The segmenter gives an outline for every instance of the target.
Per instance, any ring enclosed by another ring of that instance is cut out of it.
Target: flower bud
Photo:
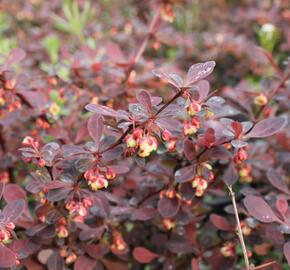
[[[13,230],[15,228],[15,224],[13,222],[9,222],[5,224],[5,226],[8,230],[9,229]]]
[[[33,145],[34,141],[34,139],[32,137],[28,136],[27,136],[23,139],[22,144],[23,146],[30,147]]]
[[[195,194],[197,197],[201,197],[204,193],[207,188],[208,184],[207,181],[200,176],[195,176],[193,179],[192,183],[192,187],[195,188],[196,188],[196,190]]]
[[[91,198],[84,198],[83,201],[83,205],[87,208],[91,207],[93,204],[93,202]]]
[[[167,148],[169,152],[172,152],[176,150],[176,148],[177,140],[175,139],[173,139],[169,141],[166,145]]]
[[[177,226],[176,225],[175,221],[174,221],[170,219],[163,219],[162,224],[163,222],[163,228],[168,231],[169,230],[173,229]]]
[[[71,252],[70,252],[68,256],[66,257],[65,262],[67,265],[71,264],[75,262],[77,258],[77,255],[75,253]]]
[[[5,88],[8,90],[13,90],[14,89],[16,84],[16,80],[14,79],[10,80],[7,80],[5,84]]]
[[[134,139],[134,136],[130,134],[131,135],[127,135],[125,139],[126,144],[128,148],[134,148],[136,147],[138,143],[136,139]]]
[[[139,150],[138,155],[141,157],[148,157],[151,153],[152,152],[157,150],[158,146],[158,142],[156,138],[152,136],[145,136],[140,139],[139,148]]]
[[[169,141],[172,137],[171,133],[167,130],[164,130],[162,133],[162,139],[165,141]]]
[[[226,243],[225,243],[223,247],[220,250],[221,254],[225,257],[233,257],[235,252],[235,247],[233,243],[232,242],[228,242]]]
[[[49,111],[51,115],[55,116],[59,114],[60,112],[60,108],[56,103],[52,103],[49,108]]]
[[[246,160],[248,159],[248,155],[246,151],[247,150],[245,150],[241,148],[241,150],[240,148],[236,154],[233,159],[235,163],[241,163],[241,162]]]
[[[57,235],[59,238],[64,238],[68,237],[68,233],[69,235],[67,228],[64,226],[62,225],[60,226],[56,229]]]
[[[95,181],[89,181],[89,183],[88,183],[90,187],[93,191],[96,191],[103,188],[107,188],[109,183],[108,182],[103,175],[99,175]]]
[[[6,243],[10,240],[11,236],[11,234],[8,230],[4,229],[0,229],[0,242]]]
[[[201,111],[201,106],[198,102],[197,103],[194,99],[189,105],[187,109],[188,115],[190,116],[194,116],[199,112]]]
[[[115,178],[116,176],[116,175],[115,171],[109,168],[108,168],[105,174],[105,178],[109,180],[111,180]]]
[[[262,93],[260,94],[259,95],[255,97],[254,102],[255,105],[262,106],[266,105],[268,103],[268,99],[266,95]]]
[[[38,160],[38,164],[40,167],[44,167],[46,164],[45,160],[41,158]]]

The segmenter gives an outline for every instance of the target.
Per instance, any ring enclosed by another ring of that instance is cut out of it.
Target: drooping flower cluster
[[[150,156],[150,154],[158,149],[158,143],[157,139],[153,136],[148,134],[144,134],[143,130],[139,128],[136,128],[133,132],[132,134],[128,134],[125,139],[126,144],[127,146],[126,153],[127,155],[131,155],[136,152],[139,156],[144,158]]]

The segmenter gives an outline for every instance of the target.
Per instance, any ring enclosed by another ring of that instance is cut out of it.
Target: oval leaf
[[[86,256],[82,256],[78,257],[78,258],[74,264],[74,270],[78,270],[80,269],[85,270],[89,270],[94,269],[95,265],[96,265],[97,261]]]
[[[132,217],[133,220],[139,220],[144,221],[149,220],[155,217],[157,213],[156,209],[154,208],[141,208],[137,209],[133,212]]]
[[[88,131],[91,137],[94,141],[97,149],[99,148],[99,145],[101,138],[104,126],[103,119],[101,116],[102,115],[94,114],[88,121]]]
[[[143,247],[135,247],[133,251],[133,256],[138,262],[143,263],[149,263],[153,261],[155,259],[159,257],[159,255],[150,251],[147,249]]]
[[[163,198],[158,201],[158,205],[157,206],[158,210],[162,217],[167,218],[172,217],[176,215],[179,209],[179,205],[177,199],[173,199]]]
[[[11,202],[9,201],[17,200],[21,199],[26,200],[26,194],[25,192],[19,185],[15,184],[7,184],[5,187],[4,191],[3,196],[6,202]]]
[[[215,214],[211,214],[210,216],[210,220],[213,225],[220,230],[227,231],[233,231],[234,229],[225,218],[219,215]]]
[[[265,223],[270,223],[279,221],[278,217],[276,216],[271,208],[262,198],[252,195],[248,195],[243,201],[244,204],[246,208],[250,214],[252,216],[258,220]]]
[[[0,244],[0,267],[3,268],[9,268],[14,266],[15,264],[16,266],[16,256],[14,252],[2,244]]]
[[[284,245],[283,249],[284,255],[287,261],[289,266],[290,266],[290,242],[286,242]]]
[[[3,212],[4,220],[8,222],[16,222],[23,212],[25,208],[25,201],[23,200],[15,200],[10,202],[4,207]]]
[[[287,123],[287,118],[283,117],[272,117],[263,120],[257,123],[253,128],[245,137],[248,138],[256,138],[267,137],[273,135],[281,130]]]

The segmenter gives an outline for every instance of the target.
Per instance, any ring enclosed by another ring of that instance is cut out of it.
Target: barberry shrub
[[[0,269],[97,270],[161,269],[165,270],[242,269],[288,269],[290,262],[290,211],[288,205],[290,192],[287,177],[289,165],[289,89],[290,67],[285,56],[290,50],[285,22],[289,21],[289,5],[276,3],[272,15],[281,26],[281,30],[269,23],[253,29],[257,35],[253,41],[245,31],[241,38],[247,40],[247,44],[239,44],[240,40],[227,31],[227,25],[243,21],[247,26],[256,20],[259,24],[262,17],[253,18],[252,9],[263,11],[265,6],[247,4],[234,6],[222,2],[211,7],[204,3],[176,3],[172,1],[155,1],[148,3],[131,3],[127,12],[140,13],[140,17],[129,22],[124,17],[122,3],[94,3],[90,1],[66,1],[54,4],[33,2],[24,6],[43,12],[31,15],[35,23],[45,22],[45,27],[29,34],[18,35],[20,40],[35,37],[37,45],[27,44],[4,53],[0,68],[0,143],[1,149],[0,182],[0,198],[3,197],[0,218]],[[177,5],[193,8],[196,17],[201,11],[222,22],[217,26],[204,23],[214,33],[219,26],[220,36],[212,40],[205,29],[198,37],[202,24],[194,23],[199,29],[195,41],[191,44],[190,33],[180,33],[183,20],[175,9]],[[101,25],[111,29],[97,29],[93,23],[97,9],[113,13],[112,22],[100,16]],[[220,8],[227,12],[225,18],[220,18],[215,12]],[[232,21],[229,10],[238,12],[237,22]],[[170,56],[175,50],[181,54],[175,59]],[[277,15],[277,8],[284,10],[282,17]],[[241,26],[234,25],[233,32],[238,33]],[[62,44],[60,36],[71,42]],[[221,54],[215,50],[216,41]],[[172,33],[176,34],[176,40],[172,41]],[[17,20],[26,14],[21,12]],[[10,7],[4,6],[9,14]]]

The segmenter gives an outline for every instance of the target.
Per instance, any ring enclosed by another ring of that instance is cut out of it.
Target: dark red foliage
[[[290,50],[290,4],[286,1],[190,1],[184,0],[126,1],[14,1],[2,0],[0,10],[5,10],[8,28],[2,26],[0,13],[0,42],[15,36],[18,45],[0,58],[0,196],[1,200],[0,227],[0,269],[59,270],[119,270],[160,269],[165,270],[244,269],[244,260],[239,248],[239,240],[236,234],[237,226],[228,186],[236,193],[237,207],[250,262],[258,269],[286,269],[290,263],[290,193],[289,186],[290,146],[289,125],[290,67],[288,57]]]

